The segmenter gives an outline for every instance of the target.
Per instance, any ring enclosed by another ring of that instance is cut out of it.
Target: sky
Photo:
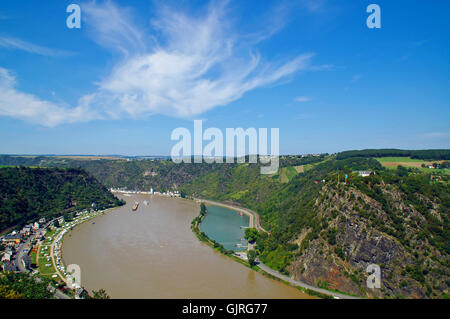
[[[352,149],[382,148],[425,149],[450,147],[450,2],[445,0],[425,1],[384,0],[360,1],[329,0],[241,1],[105,1],[1,0],[0,5],[0,154],[87,154],[168,155],[175,142],[170,139],[172,130],[181,127],[193,130],[193,120],[203,120],[203,127],[232,128],[279,128],[280,154],[332,153]],[[366,7],[372,3],[378,4],[381,10],[381,28],[368,29]],[[73,3],[81,7],[81,28],[68,28],[66,7]]]

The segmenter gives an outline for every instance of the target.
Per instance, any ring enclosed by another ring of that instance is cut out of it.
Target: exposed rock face
[[[386,186],[383,191],[390,199],[391,208],[402,216],[404,221],[400,227],[394,224],[390,215],[383,210],[383,205],[355,189],[348,187],[339,189],[327,186],[323,186],[321,199],[316,200],[317,214],[326,221],[328,226],[300,252],[287,269],[292,276],[309,284],[342,291],[352,294],[373,297],[396,297],[419,298],[431,297],[431,292],[426,294],[427,290],[434,288],[441,291],[447,291],[448,269],[448,256],[444,256],[425,241],[417,239],[418,224],[424,218],[419,212],[402,201],[402,195]],[[366,269],[371,263],[381,266],[381,289],[369,289],[366,284]],[[405,241],[401,242],[390,233],[393,227],[404,230]],[[304,232],[294,242],[301,244],[305,237]],[[432,213],[439,215],[435,209]]]

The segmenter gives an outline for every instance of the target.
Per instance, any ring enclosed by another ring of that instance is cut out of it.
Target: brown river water
[[[199,205],[193,201],[147,195],[120,196],[127,201],[126,205],[78,226],[65,236],[62,249],[65,264],[78,264],[81,269],[81,283],[89,292],[103,288],[113,298],[312,298],[297,289],[266,277],[216,252],[210,247],[200,242],[191,231],[190,226],[191,221],[199,212]],[[131,207],[135,201],[140,203],[138,210],[132,213]],[[150,202],[148,206],[143,204],[144,199]]]

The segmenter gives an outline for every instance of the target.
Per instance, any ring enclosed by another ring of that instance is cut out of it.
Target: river
[[[191,220],[199,214],[199,205],[193,201],[147,195],[120,196],[127,204],[93,220],[80,225],[65,236],[62,248],[64,264],[78,264],[81,269],[81,283],[89,292],[103,288],[113,298],[311,298],[297,289],[266,277],[218,253],[198,240],[190,229]],[[138,210],[132,213],[131,207],[135,201],[140,203]],[[143,200],[148,200],[149,205],[144,205]]]
[[[211,205],[207,207],[208,212],[201,225],[201,230],[210,238],[215,240],[221,244],[227,249],[237,251],[245,251],[247,248],[247,241],[244,239],[245,231],[244,227],[249,227],[249,216],[238,212],[224,207]]]

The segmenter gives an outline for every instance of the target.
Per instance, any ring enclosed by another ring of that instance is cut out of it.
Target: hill
[[[448,175],[443,175],[439,181],[417,169],[401,167],[395,171],[384,169],[378,161],[370,158],[351,157],[342,160],[330,159],[314,166],[307,171],[299,174],[286,183],[275,176],[260,175],[258,166],[245,164],[234,167],[224,167],[219,171],[205,175],[183,188],[186,194],[227,202],[234,202],[260,213],[263,226],[271,235],[260,232],[256,241],[259,258],[269,266],[310,284],[362,296],[381,297],[439,297],[448,292],[448,277],[450,244],[449,230],[450,194],[448,184]],[[373,262],[382,268],[382,290],[369,290],[365,283],[366,267]],[[370,170],[374,172],[371,176],[363,177],[353,171]],[[349,178],[344,185],[346,173]]]
[[[83,170],[72,168],[68,169],[46,168],[6,167],[0,169],[0,230],[19,224],[23,224],[30,220],[44,216],[48,216],[70,210],[81,209],[90,207],[92,203],[96,203],[99,209],[115,206],[122,203],[92,176]]]
[[[0,165],[38,167],[82,168],[90,173],[105,186],[109,188],[125,188],[131,190],[148,190],[151,188],[161,191],[165,191],[179,188],[190,183],[197,178],[221,169],[222,165],[203,163],[184,163],[176,164],[169,160],[145,159],[124,159],[114,158],[106,159],[103,157],[74,157],[52,156],[22,156],[0,155]],[[323,160],[326,154],[318,156],[285,156],[280,158],[280,166],[283,167],[291,165],[302,165],[316,163]],[[235,164],[226,164],[225,166],[235,167]]]

